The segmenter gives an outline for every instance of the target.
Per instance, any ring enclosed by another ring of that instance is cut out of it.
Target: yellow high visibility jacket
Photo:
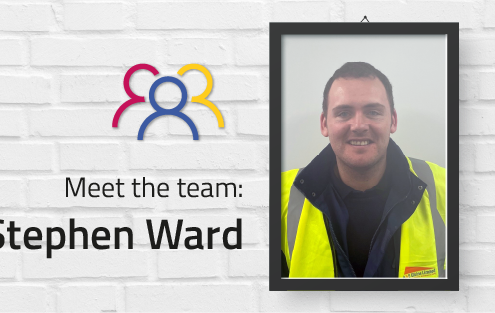
[[[446,233],[445,223],[446,219],[446,174],[445,169],[433,163],[407,158],[410,172],[419,179],[417,184],[413,186],[419,194],[418,201],[412,200],[406,204],[412,207],[412,215],[400,226],[400,257],[398,271],[398,278],[430,278],[445,277],[446,267],[445,239]],[[324,213],[318,208],[319,204],[315,192],[304,195],[297,187],[304,183],[304,179],[297,175],[302,172],[298,169],[282,172],[281,213],[281,248],[286,260],[289,271],[289,277],[338,277],[336,253],[334,249],[338,248],[338,243],[332,242],[331,229],[326,223]]]

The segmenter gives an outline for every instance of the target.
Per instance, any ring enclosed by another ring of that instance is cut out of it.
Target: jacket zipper
[[[337,261],[336,256],[335,249],[333,241],[333,239],[330,234],[330,236],[328,236],[329,240],[330,247],[331,247],[333,263],[334,265],[334,277],[338,277]],[[329,223],[327,218],[324,214],[324,220],[327,230],[327,235],[328,233]]]
[[[381,220],[374,235],[373,235],[368,255],[368,258],[371,253],[371,252],[374,242],[376,235],[377,234],[379,229],[383,223],[383,222],[385,219],[385,218],[383,219]],[[386,217],[397,205],[407,199],[408,195],[410,194],[410,190],[409,191],[405,197],[394,204],[387,214],[384,216]],[[410,185],[410,188],[412,184],[410,176],[408,176]]]
[[[349,260],[347,256],[340,245],[338,241],[339,240],[334,240],[336,245],[337,245],[341,252],[345,258],[345,259],[348,263],[355,278],[356,277],[357,277],[352,266],[352,265]],[[325,216],[328,220],[328,224],[330,228],[332,239],[332,241],[334,237],[336,237],[334,233],[333,228],[331,224],[330,218],[329,218]],[[336,264],[334,261],[334,265]]]

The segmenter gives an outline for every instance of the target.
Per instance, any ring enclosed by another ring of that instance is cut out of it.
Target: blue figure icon
[[[190,118],[180,111],[185,106],[187,99],[187,91],[185,85],[181,81],[173,77],[168,76],[157,79],[150,88],[149,95],[149,100],[152,106],[156,111],[156,112],[147,117],[140,127],[138,134],[138,140],[143,140],[144,133],[146,128],[151,121],[160,116],[167,115],[173,115],[178,117],[185,121],[189,126],[192,132],[193,136],[193,140],[198,140],[198,132],[196,126]],[[170,82],[175,84],[180,88],[182,97],[180,103],[175,107],[171,109],[164,109],[158,105],[155,99],[155,92],[159,85],[166,82]]]

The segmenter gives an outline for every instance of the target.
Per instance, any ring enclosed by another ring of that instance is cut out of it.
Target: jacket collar
[[[334,186],[333,182],[331,178],[334,174],[333,169],[336,163],[336,156],[330,144],[328,144],[298,175],[294,185],[305,195],[308,200],[317,199],[328,186]],[[392,191],[400,197],[407,195],[411,183],[409,177],[410,173],[408,160],[395,142],[390,138],[389,144],[387,148],[387,167],[393,174],[391,178],[392,186]]]

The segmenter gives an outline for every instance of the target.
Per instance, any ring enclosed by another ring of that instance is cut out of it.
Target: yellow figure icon
[[[205,89],[201,95],[191,97],[191,102],[200,103],[206,106],[212,110],[216,117],[218,122],[218,127],[223,128],[224,126],[224,121],[221,113],[217,107],[213,103],[206,99],[206,98],[210,93],[212,89],[213,85],[213,81],[211,73],[209,72],[207,68],[199,64],[189,64],[182,67],[177,73],[182,76],[186,72],[190,70],[197,70],[201,72],[205,77],[207,81],[207,85]]]

